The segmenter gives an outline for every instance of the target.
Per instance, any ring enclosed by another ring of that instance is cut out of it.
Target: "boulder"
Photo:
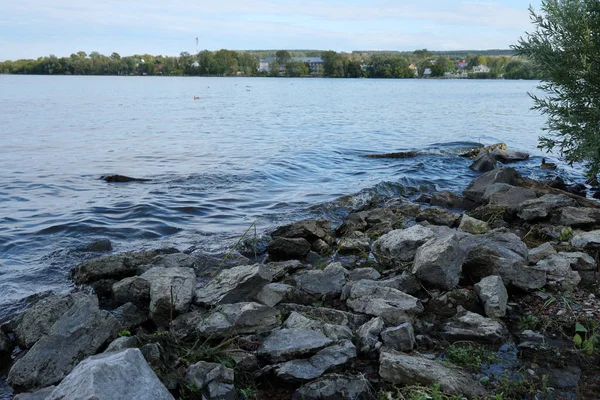
[[[267,251],[271,260],[275,261],[296,260],[304,260],[311,250],[311,245],[305,238],[292,238],[276,237],[271,241],[267,247]]]
[[[320,320],[320,321],[334,325],[343,325],[355,329],[369,320],[370,318],[365,315],[357,314],[325,307],[314,307],[289,303],[281,303],[276,307],[284,314],[295,312],[299,313],[309,318]]]
[[[236,251],[225,253],[221,253],[213,254],[195,251],[192,254],[194,258],[194,266],[196,273],[199,277],[211,277],[219,271],[224,270],[243,265],[250,265],[253,263],[250,259]],[[253,250],[248,250],[250,254],[254,257],[254,253]],[[268,242],[267,242],[264,246],[264,251]],[[252,246],[256,243],[253,242],[251,246]]]
[[[112,296],[117,304],[124,304],[130,302],[142,308],[148,308],[150,304],[150,283],[148,280],[138,276],[126,278],[116,283],[112,287]]]
[[[489,276],[484,278],[475,285],[475,290],[484,307],[486,315],[491,318],[498,318],[506,316],[506,311],[508,299],[508,294],[500,276]]]
[[[254,298],[262,288],[266,284],[271,282],[272,276],[269,270],[264,265],[258,264],[235,267],[222,271],[213,279],[204,286],[197,289],[195,295],[195,303],[204,306],[212,306],[220,304],[236,303],[250,300]]]
[[[475,203],[451,192],[447,191],[441,191],[433,194],[430,201],[430,205],[444,208],[445,209],[456,210],[461,209],[459,210],[469,209],[473,208]]]
[[[381,337],[385,346],[399,351],[408,352],[412,351],[416,343],[413,327],[408,321],[398,326],[385,329],[381,333]]]
[[[575,228],[592,228],[600,225],[600,209],[586,207],[582,208],[574,207],[565,207],[560,209],[560,216],[558,220],[558,224],[564,226],[569,226]]]
[[[308,359],[299,359],[288,361],[277,366],[276,371],[277,377],[288,382],[307,381],[315,379],[319,377],[328,370],[334,367],[345,364],[351,359],[356,357],[356,349],[350,340],[342,340],[337,344],[324,348]]]
[[[510,151],[501,148],[497,148],[492,150],[490,154],[494,159],[504,164],[512,163],[522,161],[528,160],[530,156],[526,153],[522,152]]]
[[[139,182],[144,182],[151,181],[151,179],[140,178],[136,178],[122,175],[105,175],[100,177],[100,180],[102,180],[108,183],[118,183]]]
[[[84,252],[107,252],[112,250],[112,244],[110,240],[108,239],[101,239],[94,241],[83,247],[77,250]]]
[[[286,303],[309,304],[314,303],[315,298],[300,290],[292,286],[281,283],[271,283],[264,286],[256,296],[257,301],[270,307],[273,307],[281,302]]]
[[[461,219],[460,224],[458,228],[460,231],[472,234],[482,234],[486,233],[490,231],[490,227],[488,223],[471,217],[466,214],[464,214]]]
[[[557,253],[553,246],[549,243],[544,243],[536,248],[529,250],[527,260],[529,265],[535,265],[540,261],[553,254]]]
[[[272,281],[280,281],[292,273],[305,267],[300,261],[296,260],[288,260],[290,261],[274,262],[268,263],[263,266],[272,276]]]
[[[382,345],[381,341],[379,340],[380,334],[384,330],[385,323],[382,318],[376,317],[362,325],[357,331],[357,341],[359,348],[359,352],[368,356],[378,353]]]
[[[552,213],[559,211],[566,207],[576,207],[577,203],[575,200],[565,195],[560,194],[560,195],[547,194],[536,199],[529,200],[522,203],[517,214],[520,219],[527,221],[531,221],[543,219],[550,217]]]
[[[196,276],[193,268],[177,267],[168,268],[162,267],[153,267],[140,276],[149,282],[150,286],[150,302],[149,309],[151,319],[159,326],[167,327],[176,315],[187,312],[194,296],[194,291],[196,287]]]
[[[375,280],[380,279],[381,275],[378,271],[373,268],[359,268],[348,271],[348,277],[347,275],[348,280],[353,281],[359,281],[364,279],[371,280]]]
[[[363,232],[367,229],[368,225],[366,218],[367,213],[363,211],[364,212],[351,213],[341,225],[336,230],[336,236],[343,236],[351,233],[357,231]]]
[[[480,383],[474,379],[467,373],[434,360],[431,360],[416,356],[411,356],[388,349],[381,351],[379,374],[382,379],[393,384],[408,385],[421,384],[427,386],[438,383],[442,391],[445,393],[456,395],[465,395],[470,398],[477,398],[483,395],[486,391]]]
[[[147,312],[137,307],[132,303],[127,303],[109,312],[115,317],[119,323],[122,330],[132,330],[136,328],[146,322],[148,318]]]
[[[196,311],[182,315],[174,320],[172,326],[177,336],[190,339],[198,336],[205,337],[209,337],[213,339],[222,338],[243,334],[258,334],[267,332],[277,327],[281,324],[279,311],[270,307],[256,303],[237,303],[235,304],[226,304],[218,306],[211,312],[206,314],[200,311]]]
[[[294,311],[288,317],[283,324],[283,328],[288,329],[294,329],[315,330],[320,332],[329,338],[335,341],[345,340],[343,339],[351,340],[353,337],[353,333],[351,329],[343,325],[336,325],[313,319],[308,318],[301,314]]]
[[[167,390],[144,359],[139,349],[126,349],[121,351],[100,354],[89,358],[81,362],[54,390],[46,400],[85,399],[96,399],[127,400],[135,398],[153,400],[174,400],[173,396]]]
[[[446,323],[442,325],[442,335],[448,342],[465,341],[469,341],[481,343],[499,343],[503,341],[507,338],[508,333],[504,326],[499,322],[482,316],[472,312],[467,311],[454,317]]]
[[[190,366],[187,370],[186,379],[189,385],[192,385],[200,391],[203,395],[202,397],[208,399],[231,400],[235,400],[234,374],[234,370],[219,364],[200,361]]]
[[[501,207],[505,207],[512,211],[517,211],[521,205],[523,203],[529,200],[537,199],[536,191],[526,188],[518,187],[504,183],[495,183],[484,190],[483,200],[489,204]]]
[[[117,352],[129,348],[137,348],[138,344],[138,340],[134,337],[130,336],[121,336],[111,342],[103,353],[113,352]]]
[[[480,172],[486,172],[494,170],[496,167],[497,160],[487,151],[482,151],[473,161],[469,168],[475,171]]]
[[[165,254],[159,255],[153,258],[150,263],[150,266],[155,267],[173,268],[177,267],[182,268],[196,268],[196,258],[190,255],[183,253],[174,253],[170,254]]]
[[[0,332],[0,359],[4,356],[8,355],[11,353],[13,346],[11,341],[6,334],[1,331]]]
[[[458,288],[453,290],[444,292],[440,294],[431,293],[433,297],[427,302],[427,311],[433,312],[434,314],[445,318],[454,316],[462,308],[474,312],[479,312],[482,310],[479,299],[473,290],[463,289],[465,288]]]
[[[85,296],[75,299],[73,306],[53,325],[48,334],[36,342],[27,354],[15,362],[8,375],[8,381],[11,386],[21,388],[35,388],[42,387],[57,383],[70,373],[80,360],[96,353],[114,337],[121,327],[117,319],[108,312],[99,309],[97,297],[93,296]]]
[[[477,203],[483,203],[484,194],[487,188],[496,183],[503,183],[515,186],[520,186],[522,179],[520,175],[512,168],[507,167],[503,167],[488,172],[473,180],[464,191],[463,194],[465,198]]]
[[[297,288],[314,296],[329,298],[337,297],[341,294],[342,289],[346,282],[346,278],[348,271],[341,266],[341,263],[337,262],[328,265],[324,270],[313,270],[300,273],[294,277],[294,283]]]
[[[418,277],[424,283],[432,287],[449,290],[455,287],[459,282],[463,263],[466,258],[466,252],[461,247],[457,235],[452,235],[445,237],[432,239],[421,246],[416,253],[412,270],[412,273]]]
[[[600,230],[594,230],[596,231],[585,232],[574,236],[571,240],[571,245],[577,248],[589,250],[600,250]]]
[[[157,343],[148,343],[143,345],[140,349],[146,361],[152,366],[160,365],[162,354],[162,347]]]
[[[355,231],[340,239],[338,246],[338,254],[370,254],[370,241],[369,237],[365,234],[359,231]]]
[[[394,230],[378,239],[372,246],[372,251],[378,262],[383,265],[388,267],[397,265],[399,263],[411,261],[414,257],[418,248],[426,242],[434,237],[434,233],[431,229],[418,225],[406,229]]]
[[[460,214],[456,213],[450,212],[446,210],[435,208],[426,208],[417,215],[416,220],[418,222],[426,221],[431,224],[444,226],[453,227],[457,226],[460,219]]]
[[[271,235],[274,238],[280,237],[285,238],[303,238],[310,242],[320,239],[327,242],[331,240],[331,221],[308,219],[293,223],[293,224],[281,227],[274,231]]]
[[[41,389],[35,392],[28,393],[26,392],[17,394],[12,400],[46,400],[54,390],[57,386],[50,386]]]
[[[281,362],[291,360],[300,357],[309,356],[333,344],[333,341],[321,333],[313,330],[289,329],[281,329],[272,333],[266,338],[257,351],[257,355],[261,356],[271,362]]]
[[[571,253],[561,252],[556,254],[552,254],[540,261],[535,265],[535,269],[546,272],[548,281],[554,281],[554,284],[559,286],[560,290],[571,291],[577,287],[581,280],[579,273],[572,267],[578,267],[584,270],[591,270],[595,269],[595,260],[585,253]]]
[[[332,374],[326,375],[315,381],[301,386],[292,396],[292,400],[344,400],[348,399],[357,400],[368,400],[372,398],[370,382],[362,375],[350,376]]]

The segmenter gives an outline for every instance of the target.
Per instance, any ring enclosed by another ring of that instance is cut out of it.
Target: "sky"
[[[506,49],[527,31],[532,30],[528,9],[529,3],[538,10],[541,0],[306,0],[210,0],[0,0],[0,60],[38,57],[53,54],[60,57],[82,50],[88,53],[95,51],[108,55],[115,51],[122,55],[143,54],[177,55],[183,51],[195,53],[195,37],[199,38],[199,49],[217,50],[222,48],[235,50],[280,49],[312,49],[341,51],[366,50],[389,50],[410,51],[423,48],[432,50],[487,49]]]

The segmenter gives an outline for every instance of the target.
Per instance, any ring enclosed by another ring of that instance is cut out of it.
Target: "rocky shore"
[[[267,238],[245,238],[242,246],[219,258],[171,249],[107,255],[76,265],[70,273],[76,288],[71,294],[44,296],[4,326],[0,333],[0,364],[7,365],[8,381],[19,400],[98,399],[490,399],[600,399],[600,302],[599,297],[600,203],[521,176],[513,168],[493,168],[473,181],[460,196],[443,191],[414,203],[401,198],[364,207],[351,213],[338,227],[321,220],[303,220],[276,230]]]

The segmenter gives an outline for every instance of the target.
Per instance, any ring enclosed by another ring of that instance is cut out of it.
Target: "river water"
[[[476,174],[467,169],[469,161],[456,156],[463,148],[503,141],[512,149],[530,152],[535,157],[517,167],[529,175],[539,174],[540,153],[535,148],[545,119],[533,110],[527,92],[534,90],[536,81],[423,80],[343,80],[319,79],[136,77],[0,76],[0,320],[18,307],[19,300],[37,292],[68,289],[68,270],[87,256],[76,249],[98,238],[111,239],[115,252],[172,245],[183,250],[193,245],[212,252],[230,246],[254,220],[260,232],[291,220],[324,214],[333,218],[344,210],[340,205],[356,204],[372,196],[390,196],[447,189],[459,192]],[[368,159],[362,155],[419,149],[423,155],[408,159]],[[122,174],[152,180],[144,183],[110,184],[98,179],[104,174]],[[561,164],[561,174],[575,177],[579,172]],[[344,204],[331,201],[350,194]]]

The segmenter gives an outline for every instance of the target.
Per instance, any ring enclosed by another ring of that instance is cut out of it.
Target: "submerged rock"
[[[79,249],[79,251],[86,252],[107,252],[112,250],[112,244],[110,240],[108,239],[99,239]]]
[[[105,175],[100,177],[100,180],[102,180],[109,183],[117,183],[138,182],[147,182],[152,180],[150,179],[141,178],[137,178],[121,175]]]

